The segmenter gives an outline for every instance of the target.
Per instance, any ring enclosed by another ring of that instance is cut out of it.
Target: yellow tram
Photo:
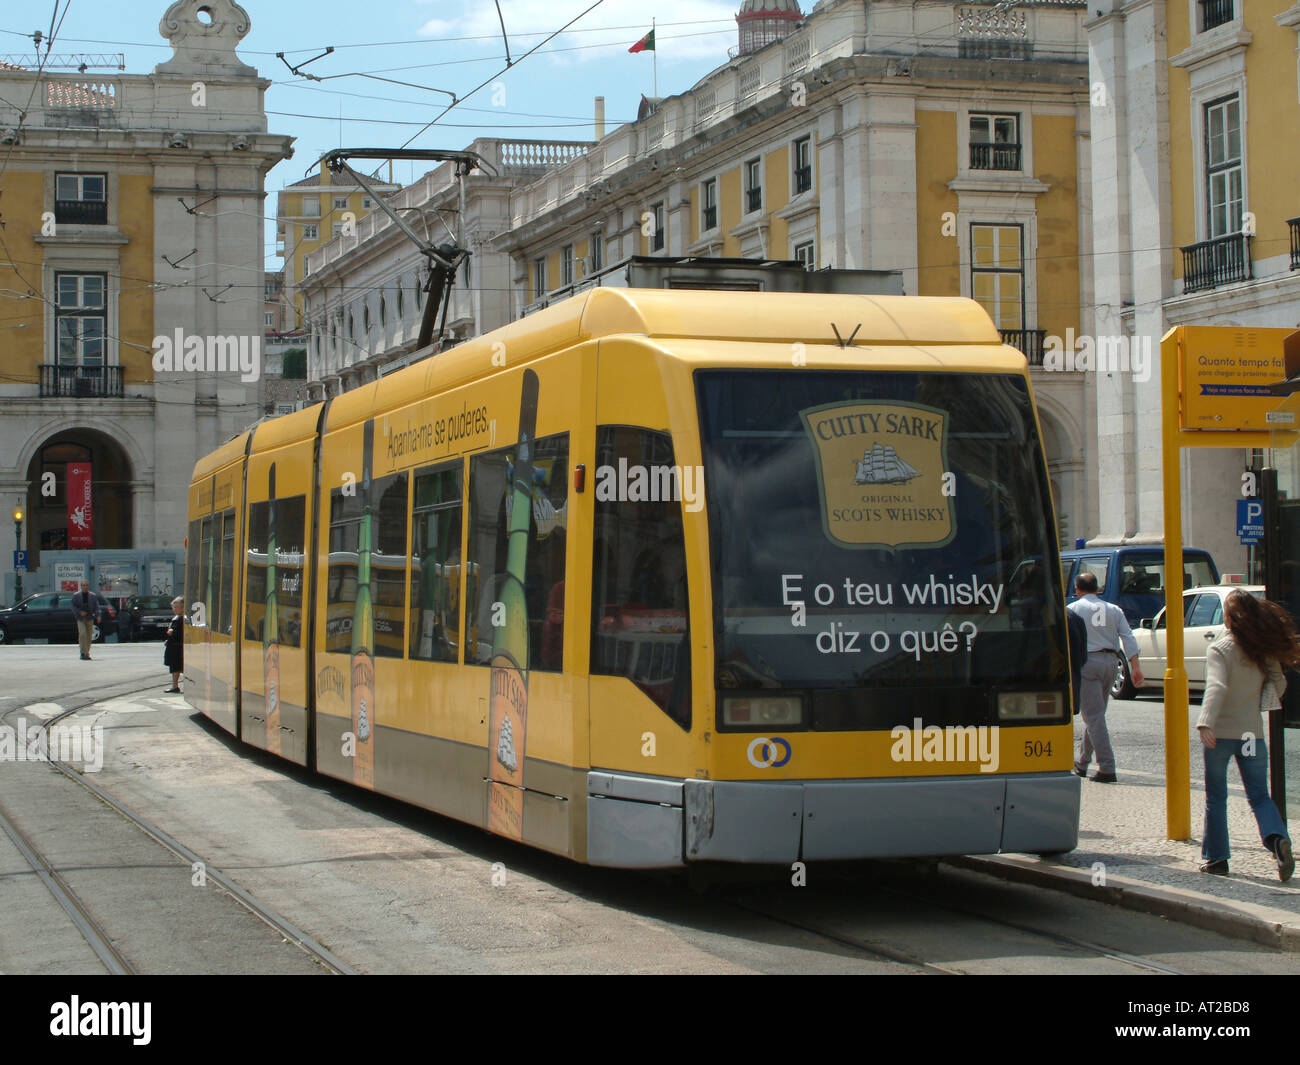
[[[592,865],[652,868],[702,861],[758,862],[1073,849],[1077,841],[1079,782],[1073,775],[1066,626],[1053,512],[1026,364],[973,301],[936,298],[597,288],[309,409],[260,424],[198,462],[189,498],[187,696],[204,714],[243,741],[324,773]]]

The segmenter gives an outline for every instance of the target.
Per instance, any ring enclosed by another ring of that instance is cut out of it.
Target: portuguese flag
[[[653,29],[628,49],[629,53],[638,53],[646,50],[655,51],[655,32]]]

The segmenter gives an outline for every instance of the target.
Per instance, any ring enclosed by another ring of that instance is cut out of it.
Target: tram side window
[[[568,433],[537,439],[532,458],[532,494],[523,578],[528,630],[527,669],[558,672],[562,667],[567,529]],[[510,490],[517,444],[471,457],[469,499],[469,538],[465,622],[468,664],[490,665],[496,635],[507,640],[509,628],[493,628],[494,605],[502,601],[508,573],[508,528],[514,493]],[[505,648],[518,658],[525,648]]]
[[[305,495],[276,499],[274,506],[276,553],[275,565],[276,583],[277,641],[280,646],[301,646],[301,620],[305,516]],[[267,580],[271,504],[267,500],[250,504],[245,593],[244,639],[262,641],[268,596]]]
[[[277,602],[279,621],[279,641],[281,645],[299,647],[302,643],[302,619],[304,568],[306,553],[306,497],[302,494],[275,502]]]
[[[186,614],[193,618],[193,605],[201,600],[201,590],[199,581],[200,567],[202,523],[197,519],[189,523],[188,541],[187,545],[185,594],[186,598]]]
[[[374,653],[378,656],[402,658],[406,639],[405,608],[408,497],[406,472],[374,480],[375,514],[375,552],[371,558],[371,584],[375,631]]]
[[[235,532],[235,510],[226,510],[221,516],[222,537],[221,542],[220,609],[217,632],[228,635],[232,633],[232,611]]]
[[[267,593],[266,587],[269,503],[265,502],[249,503],[249,523],[247,532],[244,618],[245,622],[243,636],[245,640],[261,641]]]
[[[457,662],[460,642],[460,587],[463,509],[462,493],[463,479],[461,464],[457,464],[416,472],[414,484],[410,593],[410,655],[412,659]]]
[[[672,491],[677,472],[670,434],[623,426],[598,427],[590,673],[627,677],[677,723],[688,729],[691,721],[688,601],[680,484]],[[623,464],[629,472],[627,492],[618,491],[617,472]],[[632,479],[643,474],[654,491],[633,490]]]
[[[374,479],[371,488],[371,532],[369,550],[371,607],[374,621],[373,652],[378,657],[403,657],[404,632],[407,475],[403,473]],[[331,490],[329,549],[326,583],[327,612],[325,650],[344,653],[351,652],[353,613],[358,587],[358,558],[363,507],[362,490],[358,484],[354,495],[341,488]]]
[[[219,559],[215,550],[213,536],[214,518],[210,516],[203,519],[201,526],[199,572],[199,599],[203,607],[201,621],[204,627],[215,627],[214,597],[217,586]]]

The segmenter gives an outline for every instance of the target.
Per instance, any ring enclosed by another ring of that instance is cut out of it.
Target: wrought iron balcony
[[[1300,217],[1287,220],[1290,232],[1290,270],[1300,269]]]
[[[107,225],[107,205],[105,201],[81,200],[55,200],[55,224],[74,225]]]
[[[1023,353],[1031,366],[1039,366],[1043,365],[1046,330],[1038,329],[1025,329],[1015,330],[1001,329],[1000,333],[1004,343],[1015,348]]]
[[[970,142],[970,168],[976,170],[1021,171],[1021,145],[1017,143],[998,143]]]
[[[1234,7],[1233,0],[1200,0],[1201,19],[1200,31],[1204,32],[1232,21],[1234,16]]]
[[[812,169],[810,164],[809,166],[796,167],[794,172],[795,182],[795,194],[798,195],[811,189],[812,185]]]
[[[73,364],[41,364],[40,369],[40,397],[45,398],[122,398],[124,393],[123,388],[122,366],[85,366]]]
[[[762,206],[762,191],[761,187],[755,187],[746,190],[747,202],[747,212],[753,212],[760,210]]]
[[[1222,285],[1254,279],[1250,251],[1250,237],[1239,232],[1226,236],[1183,247],[1184,294],[1213,289]]]
[[[704,207],[702,211],[703,218],[702,221],[702,227],[705,231],[714,229],[717,225],[717,207]]]

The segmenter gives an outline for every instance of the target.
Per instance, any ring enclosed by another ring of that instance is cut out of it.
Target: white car
[[[1216,585],[1185,590],[1183,594],[1184,606],[1184,659],[1190,691],[1204,690],[1206,674],[1206,650],[1210,644],[1224,635],[1224,602],[1231,591],[1242,590],[1262,599],[1265,588],[1255,585]],[[1136,691],[1157,691],[1163,688],[1167,659],[1166,611],[1162,609],[1153,619],[1146,619],[1133,631],[1139,650],[1139,666],[1144,676],[1144,683],[1139,687],[1133,686],[1126,661],[1118,667],[1111,694],[1115,698],[1131,698]]]

